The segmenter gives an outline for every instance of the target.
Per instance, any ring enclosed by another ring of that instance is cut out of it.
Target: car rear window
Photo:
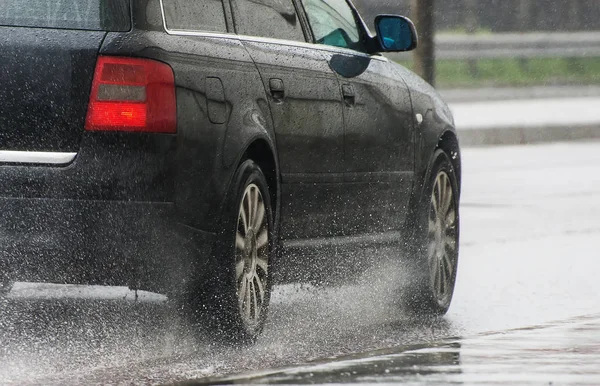
[[[0,25],[7,26],[37,27],[44,28],[75,29],[107,31],[126,31],[131,28],[129,0],[0,0]]]
[[[227,28],[222,0],[163,0],[164,10],[166,25],[169,30],[198,31],[223,32],[227,32]]]
[[[234,0],[232,3],[236,28],[238,34],[269,38],[282,39],[296,41],[305,42],[305,37],[294,4],[291,0]]]

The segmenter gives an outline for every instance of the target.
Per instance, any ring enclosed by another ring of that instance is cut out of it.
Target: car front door
[[[414,133],[412,107],[408,88],[392,64],[383,56],[367,54],[367,34],[364,25],[353,7],[345,0],[301,0],[316,43],[326,46],[326,57],[339,80],[344,106],[345,137],[344,141],[346,194],[352,197],[353,203],[347,207],[345,221],[347,234],[379,233],[399,230],[403,224],[413,181],[414,153]]]
[[[340,91],[336,76],[321,55],[307,44],[301,22],[292,0],[231,0],[236,29],[240,39],[250,54],[261,74],[273,120],[281,173],[281,236],[282,240],[305,239],[343,234],[342,223],[336,219],[342,204],[339,199],[343,186],[344,168],[343,155],[344,137],[343,116]]]

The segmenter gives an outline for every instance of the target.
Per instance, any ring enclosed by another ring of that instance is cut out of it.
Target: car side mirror
[[[418,44],[418,38],[416,29],[412,21],[406,17],[393,15],[380,15],[375,18],[375,26],[377,33],[377,38],[382,53],[383,52],[401,52],[414,50]]]

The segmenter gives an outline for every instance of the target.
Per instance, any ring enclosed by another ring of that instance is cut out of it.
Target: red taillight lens
[[[120,57],[99,56],[96,66],[86,121],[86,130],[93,131],[122,131],[168,133],[176,133],[176,102],[174,77],[172,69],[167,65],[163,63],[147,59]]]

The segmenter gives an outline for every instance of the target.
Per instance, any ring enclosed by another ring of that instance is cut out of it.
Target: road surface
[[[127,290],[18,284],[0,306],[0,383],[37,384],[160,384],[261,370],[270,373],[291,365],[331,367],[331,357],[361,358],[364,352],[386,353],[403,362],[407,356],[418,361],[414,366],[434,367],[443,381],[461,381],[460,375],[475,369],[487,369],[462,380],[481,382],[495,380],[509,384],[516,380],[491,370],[506,353],[498,348],[507,342],[530,342],[519,347],[521,354],[555,349],[554,362],[547,362],[548,369],[556,369],[555,377],[526,371],[532,364],[525,359],[505,368],[513,375],[521,371],[528,382],[600,382],[600,375],[592,373],[596,367],[576,368],[582,362],[559,353],[570,353],[585,336],[597,336],[600,316],[600,292],[598,288],[600,223],[600,142],[465,149],[460,263],[454,302],[446,318],[423,320],[408,316],[392,303],[389,287],[394,280],[381,273],[360,285],[324,289],[301,286],[276,287],[266,331],[254,346],[242,348],[222,347],[175,318],[161,296],[143,293],[137,302]],[[585,347],[589,362],[600,355],[598,338]],[[392,382],[409,379],[418,383],[421,377],[392,378]],[[580,378],[568,378],[567,373],[580,370]],[[545,329],[526,329],[541,324]],[[332,374],[343,381],[340,371]],[[574,339],[552,340],[555,336]]]

